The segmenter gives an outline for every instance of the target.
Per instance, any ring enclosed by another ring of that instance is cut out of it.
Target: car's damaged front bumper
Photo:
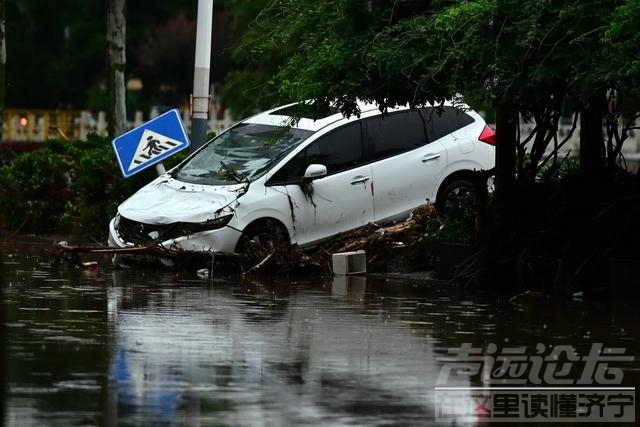
[[[172,266],[191,257],[221,253],[232,253],[242,233],[229,225],[232,215],[226,216],[200,223],[178,223],[154,225],[133,221],[118,215],[110,221],[108,243],[110,247],[123,248],[138,248],[145,247],[151,249],[147,252],[142,254],[121,252],[113,255],[112,261],[116,265],[125,265],[134,262],[160,262],[165,265]]]

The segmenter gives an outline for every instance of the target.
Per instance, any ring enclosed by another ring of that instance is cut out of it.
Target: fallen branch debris
[[[331,273],[331,257],[334,253],[364,250],[369,254],[367,267],[368,271],[379,271],[387,269],[390,260],[397,258],[407,249],[409,240],[424,233],[428,226],[428,221],[436,216],[435,208],[430,205],[424,205],[415,209],[409,218],[404,221],[384,227],[371,223],[351,231],[339,234],[322,244],[313,251],[304,254],[299,251],[289,250],[286,244],[251,245],[246,254],[230,253],[211,253],[189,252],[167,248],[156,244],[132,247],[76,246],[70,245],[66,242],[57,242],[54,246],[52,264],[56,266],[65,262],[79,268],[86,268],[79,255],[84,254],[118,254],[135,255],[143,259],[170,259],[177,266],[193,265],[192,258],[199,257],[210,265],[212,257],[218,261],[226,261],[238,265],[245,275],[258,271],[289,271],[295,269],[312,269],[324,273]]]
[[[236,260],[242,257],[239,254],[218,252],[202,253],[192,253],[173,249],[169,249],[159,245],[152,245],[129,247],[114,247],[94,245],[86,245],[76,246],[70,245],[66,242],[62,241],[54,244],[52,256],[52,265],[56,267],[66,262],[78,268],[84,268],[84,264],[81,259],[80,254],[119,254],[138,255],[142,257],[157,258],[165,258],[175,260],[192,257],[201,257],[205,255],[210,259],[213,257],[222,260]]]

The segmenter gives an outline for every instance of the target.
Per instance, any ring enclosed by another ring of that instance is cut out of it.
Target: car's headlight
[[[227,225],[231,220],[233,216],[233,214],[229,214],[205,221],[204,226],[205,227],[203,231],[207,229],[216,229],[221,228]]]

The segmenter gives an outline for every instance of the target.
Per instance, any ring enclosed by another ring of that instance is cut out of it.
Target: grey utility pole
[[[109,81],[108,128],[109,138],[111,139],[122,134],[126,131],[126,92],[125,77],[126,55],[126,0],[108,0],[108,6],[107,29],[107,37]]]
[[[196,39],[194,78],[193,92],[191,102],[191,113],[192,117],[191,128],[191,151],[193,152],[203,145],[206,141],[208,126],[209,109],[211,101],[209,91],[210,67],[211,46],[212,38],[213,4],[213,0],[198,0]]]

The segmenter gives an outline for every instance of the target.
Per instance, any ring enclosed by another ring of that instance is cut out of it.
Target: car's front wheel
[[[287,232],[282,225],[275,220],[271,219],[265,219],[250,225],[245,229],[236,247],[236,253],[243,254],[243,268],[278,269],[286,268],[290,263],[291,254],[289,241]]]

